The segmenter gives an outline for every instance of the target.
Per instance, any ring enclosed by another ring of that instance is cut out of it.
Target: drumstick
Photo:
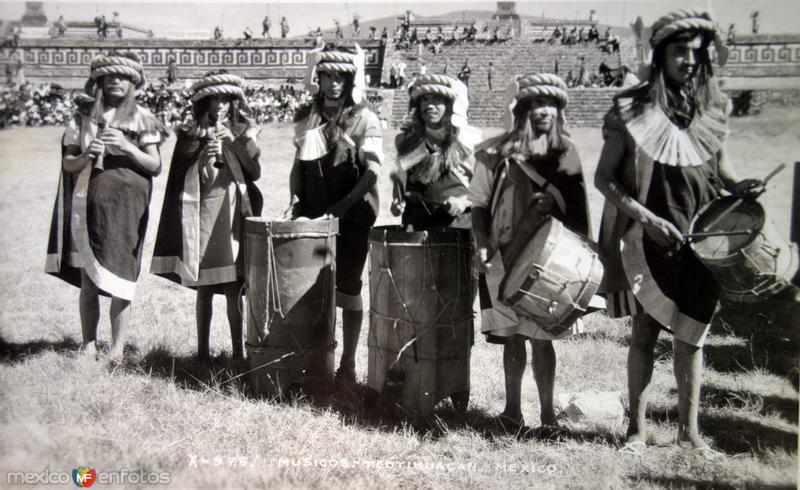
[[[730,206],[718,215],[710,222],[703,227],[703,232],[706,232],[713,227],[737,207],[742,202],[742,198],[737,198]],[[761,185],[762,189],[766,186],[767,182],[779,173],[786,167],[786,163],[781,163],[766,176],[762,181]]]
[[[704,226],[702,232],[705,233],[712,228],[735,209],[744,200],[741,198],[737,198],[729,207],[724,210],[712,220]]]
[[[780,172],[786,167],[786,163],[781,163],[764,178],[762,182],[762,186],[765,186],[767,182]]]
[[[690,240],[692,239],[722,236],[749,235],[753,231],[750,229],[741,229],[739,230],[726,231],[710,232],[702,232],[685,234],[683,235],[685,240]]]

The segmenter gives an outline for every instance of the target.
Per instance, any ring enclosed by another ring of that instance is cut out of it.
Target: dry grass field
[[[669,337],[660,340],[649,417],[652,428],[649,448],[641,458],[617,454],[624,428],[572,423],[565,440],[550,441],[504,433],[490,422],[503,406],[502,349],[476,337],[471,363],[472,393],[466,423],[457,421],[448,402],[436,410],[433,423],[423,427],[374,417],[360,407],[300,396],[280,402],[254,398],[229,360],[230,343],[222,299],[216,299],[211,348],[217,356],[211,370],[195,363],[194,292],[143,272],[134,304],[128,351],[131,361],[116,369],[75,355],[80,339],[77,290],[43,273],[46,239],[59,168],[59,127],[0,131],[0,389],[0,487],[9,487],[8,472],[66,472],[87,465],[99,471],[168,472],[170,485],[179,488],[313,487],[396,488],[423,487],[652,488],[656,487],[789,488],[797,486],[798,402],[798,305],[786,296],[753,306],[723,305],[707,344],[700,424],[707,441],[726,456],[711,462],[675,444],[677,412]],[[629,333],[627,324],[596,313],[587,317],[589,334],[556,343],[558,362],[556,392],[626,390],[625,362]],[[772,109],[758,115],[734,120],[729,149],[742,176],[765,176],[776,164],[800,159],[799,117],[796,110]],[[292,156],[290,127],[268,126],[260,133],[266,217],[278,217],[288,202],[288,171]],[[779,229],[787,234],[791,199],[791,169],[776,177],[762,200]],[[589,184],[602,142],[598,129],[574,129]],[[166,169],[155,185],[145,258],[148,265],[166,180]],[[523,414],[529,425],[538,426],[538,403],[532,376],[525,374]],[[359,380],[367,379],[366,319],[357,358]],[[590,183],[592,208],[596,234],[601,201]],[[394,162],[393,131],[385,132],[386,161]],[[108,342],[111,329],[104,312],[99,337]],[[382,196],[389,196],[388,164],[381,178]],[[173,137],[162,148],[166,168],[174,141]],[[392,222],[384,209],[380,222]]]

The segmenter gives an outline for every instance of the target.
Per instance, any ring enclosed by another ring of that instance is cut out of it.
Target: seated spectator
[[[214,39],[217,40],[221,40],[223,37],[223,32],[220,26],[215,26],[214,31]]]
[[[567,76],[565,80],[565,82],[568,88],[572,88],[576,85],[575,84],[576,81],[572,70],[569,70]]]
[[[558,40],[562,37],[562,32],[559,26],[556,26],[553,32],[552,37],[548,40],[551,44],[552,43]]]
[[[251,29],[248,27],[246,27],[243,33],[243,39],[244,41],[248,41],[252,40],[253,36]]]
[[[600,38],[598,29],[597,29],[596,25],[593,24],[590,28],[587,37],[587,41],[590,42],[592,41],[599,42],[599,38]]]
[[[632,72],[626,65],[621,68],[621,88],[628,88],[634,86],[639,85],[641,82],[637,75]]]
[[[452,45],[455,44],[459,44],[460,42],[459,27],[457,26],[452,30],[451,34],[451,38],[448,44]]]

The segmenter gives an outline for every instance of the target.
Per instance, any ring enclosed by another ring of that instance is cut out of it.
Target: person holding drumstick
[[[474,166],[474,148],[481,138],[480,131],[467,125],[468,94],[466,86],[454,77],[433,74],[420,76],[410,88],[410,110],[395,141],[398,153],[396,168],[392,175],[395,185],[391,211],[395,216],[402,215],[402,225],[412,225],[415,231],[435,227],[451,227],[467,228],[471,226],[469,211],[470,207],[468,189]]]
[[[354,50],[328,45],[320,51],[310,52],[307,85],[314,96],[310,104],[298,108],[295,144],[297,151],[290,177],[291,204],[287,214],[293,218],[326,219],[334,217],[339,218],[339,233],[337,237],[336,300],[338,307],[342,308],[343,350],[336,378],[338,384],[348,386],[355,385],[355,357],[363,316],[361,293],[362,283],[361,278],[368,251],[368,234],[377,217],[379,207],[377,187],[377,176],[383,156],[380,120],[365,104],[365,54],[356,43]]]
[[[192,119],[176,130],[177,138],[170,168],[150,272],[197,291],[196,310],[198,357],[203,362],[210,361],[209,342],[214,294],[224,294],[227,302],[227,313],[231,334],[233,360],[243,360],[241,293],[244,274],[242,249],[244,218],[260,215],[263,199],[254,183],[260,176],[259,149],[256,143],[257,126],[245,116],[247,109],[244,103],[243,78],[223,71],[207,73],[191,87]]]
[[[486,273],[488,288],[481,286],[482,329],[490,343],[502,343],[506,393],[506,406],[499,419],[505,428],[518,429],[524,425],[521,407],[521,384],[527,361],[526,341],[531,342],[532,352],[531,362],[541,407],[541,423],[540,434],[544,437],[557,437],[560,431],[556,419],[553,406],[556,360],[552,340],[578,332],[581,327],[580,321],[559,335],[552,335],[530,318],[519,316],[511,308],[497,301],[500,279],[513,267],[525,246],[544,219],[551,215],[574,232],[586,237],[590,231],[587,201],[581,163],[574,144],[568,139],[565,129],[564,109],[568,101],[566,84],[555,74],[533,74],[515,78],[507,93],[509,102],[506,117],[507,133],[483,142],[476,152],[475,174],[470,186],[473,231],[476,239],[476,260],[479,270]]]
[[[618,95],[604,122],[604,143],[594,183],[606,199],[600,235],[600,247],[606,269],[601,289],[607,298],[610,317],[634,316],[627,367],[630,404],[630,423],[623,452],[639,455],[646,447],[645,417],[647,388],[652,377],[655,347],[660,327],[673,332],[673,362],[678,391],[679,430],[678,439],[710,458],[718,455],[705,444],[698,430],[698,411],[702,365],[702,347],[717,304],[718,286],[683,240],[693,217],[703,206],[717,197],[722,187],[738,195],[757,189],[762,182],[751,179],[738,181],[724,153],[730,100],[719,90],[714,78],[709,48],[714,42],[721,62],[726,56],[712,18],[699,8],[675,11],[658,19],[651,29],[652,62],[644,82]]]
[[[91,62],[91,73],[85,89],[86,93],[94,97],[94,105],[89,114],[78,114],[68,125],[62,139],[62,177],[52,221],[46,271],[80,288],[79,306],[83,337],[81,349],[88,355],[97,356],[96,340],[99,317],[99,295],[111,296],[110,312],[113,342],[108,357],[113,362],[122,362],[124,345],[130,318],[130,304],[134,297],[147,225],[153,178],[161,172],[161,160],[158,148],[166,136],[163,126],[154,115],[137,104],[136,93],[146,82],[141,62],[135,53],[112,52],[94,58]]]

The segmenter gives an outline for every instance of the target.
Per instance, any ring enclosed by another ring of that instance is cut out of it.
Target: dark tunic
[[[674,301],[683,313],[703,323],[709,323],[715,310],[719,292],[719,288],[708,270],[696,257],[688,244],[682,245],[679,251],[671,254],[657,244],[645,233],[642,240],[646,260],[653,277],[665,295]],[[689,233],[692,218],[708,203],[718,197],[719,193],[716,187],[710,183],[716,179],[716,174],[714,162],[699,166],[679,167],[666,165],[655,162],[652,178],[645,206],[657,215],[669,221],[683,234]]]
[[[46,271],[78,287],[81,281],[80,270],[84,270],[103,295],[132,300],[140,270],[143,246],[149,215],[149,206],[152,190],[152,177],[146,174],[126,155],[115,155],[108,149],[102,160],[102,166],[86,167],[76,174],[63,173],[52,219]],[[153,144],[160,144],[163,138],[162,127],[152,114],[138,107],[129,127],[121,128],[126,138],[140,148]],[[82,151],[96,134],[97,128],[85,117],[79,115],[69,124],[62,141],[62,151]]]
[[[376,115],[364,107],[354,117],[345,132],[356,145],[355,149],[349,146],[343,141],[338,142],[338,148],[330,150],[319,158],[297,161],[303,179],[299,197],[299,215],[313,219],[324,215],[328,210],[351,192],[368,167],[358,146],[365,138],[382,136],[380,125]],[[337,291],[352,296],[360,295],[362,285],[361,277],[368,253],[368,234],[377,217],[378,211],[378,201],[377,188],[372,188],[364,197],[353,204],[339,219],[339,232],[336,243],[337,257],[337,270],[336,279]]]
[[[222,165],[215,179],[204,183],[199,180],[199,169],[210,139],[190,134],[192,128],[180,128],[177,132],[177,139],[171,162],[154,250],[151,272],[188,287],[220,285],[211,289],[216,293],[222,293],[224,284],[243,280],[243,255],[241,245],[243,241],[243,219],[248,216],[260,216],[263,205],[263,198],[254,181],[260,177],[259,148],[247,132],[246,124],[234,124],[231,130],[237,138],[223,143]],[[185,253],[193,243],[187,243],[188,226],[190,222],[199,232],[198,248],[185,257]],[[234,162],[238,165],[244,182],[239,183],[231,167]],[[232,185],[235,189],[235,210],[230,208]],[[250,205],[246,211],[242,204],[243,188]],[[231,240],[240,243],[238,253],[234,257]],[[185,272],[192,268],[198,275],[192,278]],[[197,207],[185,205],[185,201],[195,202]]]

